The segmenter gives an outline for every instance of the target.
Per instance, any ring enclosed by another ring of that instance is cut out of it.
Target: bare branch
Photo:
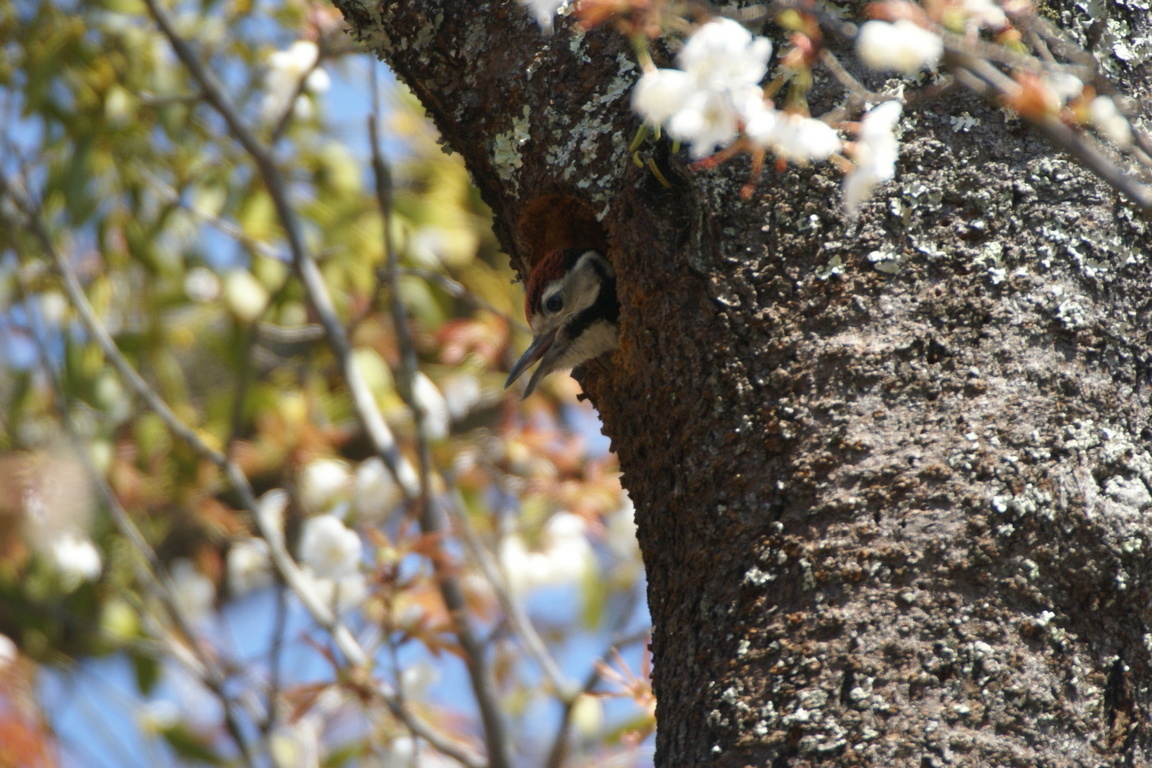
[[[172,637],[164,644],[170,655],[215,695],[221,704],[225,726],[240,752],[244,765],[255,768],[255,758],[238,720],[235,703],[225,690],[226,675],[211,654],[205,651],[196,632],[175,598],[175,588],[166,567],[146,540],[96,465],[76,430],[71,417],[72,411],[58,372],[51,356],[38,313],[32,312],[30,318],[30,324],[41,367],[48,377],[62,422],[85,469],[103,499],[117,530],[127,540],[138,559],[133,565],[137,577],[157,600],[183,639]],[[38,216],[26,217],[25,225],[43,246],[51,243]],[[168,634],[160,625],[150,627],[157,638]],[[11,188],[0,178],[0,188],[12,199]],[[28,291],[21,281],[19,288],[27,306]],[[147,624],[152,624],[149,612],[142,608],[141,615]]]
[[[1152,214],[1152,188],[1141,183],[1109,158],[1098,143],[1089,135],[1074,130],[1051,115],[1046,115],[1041,119],[1031,119],[1023,115],[1058,148],[1063,150],[1088,170],[1119,192],[1127,196],[1147,214]],[[1016,82],[985,60],[969,55],[966,51],[950,45],[946,37],[945,59],[958,81],[973,91],[995,103],[1012,96],[1017,88]]]
[[[615,637],[588,673],[579,692],[570,699],[565,701],[560,723],[544,768],[562,768],[568,753],[568,743],[572,722],[571,722],[574,705],[579,695],[591,693],[602,677],[602,665],[609,657],[618,654],[620,650],[647,638],[651,632],[650,627],[627,634]]]
[[[417,359],[403,304],[399,292],[399,266],[390,228],[392,193],[391,174],[380,148],[376,122],[379,109],[377,89],[373,88],[374,109],[368,121],[376,193],[384,225],[383,237],[386,254],[387,274],[391,295],[390,307],[401,358],[397,376],[398,390],[413,414],[419,466],[419,523],[422,533],[439,543],[445,533],[443,514],[434,500],[431,486],[432,460],[424,406],[416,395]],[[491,768],[510,768],[512,762],[510,745],[496,690],[496,684],[483,645],[477,637],[468,613],[461,586],[442,548],[439,555],[431,558],[445,607],[452,617],[457,639],[463,651],[472,689],[482,719]]]
[[[581,690],[561,672],[519,601],[514,596],[495,559],[480,540],[462,508],[462,502],[457,498],[452,506],[454,518],[467,548],[492,586],[503,609],[508,622],[530,656],[543,673],[562,702],[569,705]]]
[[[145,0],[151,14],[183,64],[200,86],[207,101],[224,119],[232,135],[252,158],[269,194],[286,239],[293,263],[325,331],[332,350],[339,362],[358,414],[376,452],[383,460],[408,499],[418,495],[418,480],[415,471],[400,451],[359,368],[353,360],[349,343],[318,269],[306,249],[295,214],[287,198],[287,182],[276,163],[272,152],[247,127],[215,78],[205,68],[187,43],[177,35],[168,14],[153,0]]]

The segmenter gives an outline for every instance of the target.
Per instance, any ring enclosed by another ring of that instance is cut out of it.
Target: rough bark
[[[648,571],[658,714],[658,766],[1140,766],[1152,755],[1151,492],[1149,226],[1111,193],[1004,113],[955,95],[909,113],[898,178],[850,225],[839,211],[838,174],[827,168],[768,170],[750,201],[740,199],[749,164],[739,159],[708,171],[693,170],[662,146],[651,148],[674,187],[629,163],[627,147],[638,125],[626,106],[636,74],[625,40],[609,30],[543,37],[517,5],[493,2],[336,0],[357,35],[383,56],[424,102],[451,149],[461,153],[496,217],[497,233],[521,270],[544,248],[570,244],[605,245],[618,270],[623,345],[609,362],[592,364],[582,378],[625,469]],[[1138,35],[1149,33],[1147,11],[1116,6]],[[1129,92],[1147,92],[1147,82],[1130,74]]]

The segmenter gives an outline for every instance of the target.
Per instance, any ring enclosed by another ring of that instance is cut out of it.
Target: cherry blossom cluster
[[[261,113],[265,123],[274,123],[282,118],[285,112],[290,108],[297,119],[306,120],[312,117],[314,110],[312,103],[304,93],[321,94],[328,90],[331,84],[330,76],[319,64],[319,49],[315,42],[308,40],[297,40],[285,50],[272,52],[268,57],[265,81],[265,93],[261,106]]]
[[[874,70],[898,73],[908,77],[935,70],[941,61],[945,47],[944,30],[964,35],[964,39],[971,39],[983,32],[1006,44],[1018,44],[1020,35],[1012,26],[1008,14],[993,0],[966,0],[934,6],[932,14],[918,6],[896,0],[889,0],[871,6],[871,13],[885,18],[865,22],[857,33],[855,51],[860,61]],[[1073,126],[1091,126],[1102,137],[1121,149],[1128,149],[1135,143],[1131,124],[1110,96],[1096,94],[1095,88],[1058,64],[1048,61],[1045,67],[1022,67],[1013,72],[1014,90],[1002,94],[1001,102],[1032,122],[1054,118]]]
[[[664,5],[624,0],[521,0],[548,32],[555,14],[568,9],[586,29],[609,21],[638,44],[644,73],[633,90],[632,107],[651,126],[687,146],[690,157],[708,167],[742,151],[752,154],[755,177],[768,153],[781,165],[833,161],[847,171],[843,189],[843,209],[853,217],[878,185],[894,178],[899,147],[895,134],[903,110],[898,100],[867,91],[823,47],[821,25],[840,22],[801,11],[786,11],[777,19],[792,31],[790,49],[782,55],[779,74],[768,87],[761,86],[768,74],[773,45],[732,19],[714,18],[696,26],[675,57],[675,67],[656,68],[641,41],[660,36],[668,26]],[[841,34],[854,35],[856,59],[872,70],[913,78],[936,71],[950,51],[952,70],[976,67],[967,77],[968,86],[1037,124],[1055,120],[1073,128],[1075,137],[1088,127],[1117,148],[1145,160],[1149,154],[1147,141],[1134,148],[1138,141],[1121,105],[1072,73],[1075,67],[1021,53],[1024,37],[1015,24],[1027,23],[1034,39],[1038,36],[1034,13],[1026,0],[1005,7],[997,0],[946,0],[926,6],[900,0],[882,0],[867,7],[871,19],[859,26],[841,25]],[[881,103],[855,123],[810,117],[805,106],[813,65],[824,62],[858,102]],[[789,87],[782,110],[773,101],[781,87]],[[1075,139],[1063,147],[1076,154]]]
[[[754,35],[734,20],[719,18],[703,24],[688,39],[676,58],[677,68],[650,68],[641,78],[633,93],[633,108],[651,125],[665,127],[671,137],[689,145],[690,156],[698,160],[739,141],[752,152],[770,151],[778,160],[799,163],[820,162],[846,152],[846,146],[833,126],[803,114],[776,109],[759,84],[766,74],[773,47],[768,39]],[[845,208],[852,214],[877,183],[893,178],[898,146],[893,134],[901,110],[898,102],[886,102],[880,116],[866,116],[859,138],[849,153],[859,162],[845,179]]]

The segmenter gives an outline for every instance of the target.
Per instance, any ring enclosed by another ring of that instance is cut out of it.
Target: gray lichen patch
[[[513,117],[512,126],[506,131],[496,135],[493,143],[492,160],[494,168],[498,176],[504,181],[510,183],[514,182],[520,169],[524,165],[521,154],[523,146],[530,140],[530,107],[525,104],[519,117]]]

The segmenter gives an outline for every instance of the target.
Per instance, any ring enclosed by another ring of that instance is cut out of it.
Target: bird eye
[[[559,312],[563,306],[563,300],[562,296],[558,294],[555,294],[545,300],[544,307],[547,312],[554,313]]]

